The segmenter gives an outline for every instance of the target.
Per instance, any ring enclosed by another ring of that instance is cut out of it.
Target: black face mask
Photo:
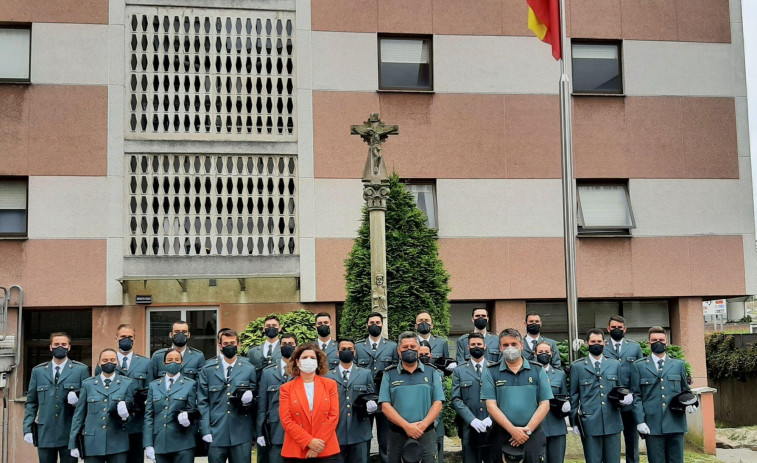
[[[53,348],[52,351],[53,357],[57,359],[61,359],[66,358],[68,350],[67,348],[60,346]]]
[[[486,319],[482,318],[478,318],[474,320],[474,325],[476,329],[481,330],[485,329],[488,323]]]
[[[650,344],[651,351],[656,354],[661,354],[665,352],[666,350],[666,344],[658,341],[659,342],[654,342]]]
[[[116,364],[111,362],[107,362],[109,363],[101,364],[101,367],[100,365],[102,371],[107,374],[111,374],[116,371]]]
[[[330,326],[324,325],[320,325],[322,326],[317,327],[317,332],[320,337],[326,337],[330,335]]]
[[[264,332],[266,337],[271,339],[277,337],[278,335],[278,329],[274,327],[267,327],[269,328],[265,328]]]
[[[406,363],[407,364],[411,364],[415,363],[418,359],[418,355],[417,351],[413,350],[409,350],[402,352],[401,356],[402,362]]]
[[[173,335],[172,341],[174,345],[178,347],[182,347],[187,345],[188,339],[187,335],[183,333],[177,333]]]
[[[600,344],[593,344],[588,346],[588,349],[591,355],[596,356],[598,356],[603,353],[604,345]]]
[[[284,358],[291,358],[292,354],[294,353],[295,347],[290,345],[282,345],[281,348],[281,356]]]
[[[476,359],[480,359],[484,354],[484,349],[481,347],[474,347],[469,349],[469,352],[472,357]]]
[[[417,329],[418,333],[423,334],[428,334],[431,330],[430,324],[426,322],[421,322],[423,323],[418,324]]]
[[[368,333],[373,337],[378,337],[381,333],[383,328],[377,325],[371,325],[369,326],[368,327]]]
[[[610,330],[610,337],[614,340],[618,342],[622,340],[624,336],[624,333],[622,329],[616,329],[618,328]]]
[[[353,362],[354,358],[354,354],[353,351],[349,350],[343,350],[339,352],[339,358],[342,363],[348,363],[346,364]]]
[[[419,358],[420,362],[424,364],[429,364],[431,361],[431,357],[428,355],[421,355]]]
[[[551,355],[547,354],[538,354],[537,356],[537,360],[540,364],[545,365],[546,365],[550,364],[551,360]]]
[[[229,346],[225,346],[220,350],[222,350],[222,354],[228,359],[234,358],[237,354],[238,349],[236,345],[227,345]]]
[[[118,343],[119,349],[123,352],[127,352],[131,350],[133,346],[134,341],[128,338],[123,338],[118,341]]]
[[[527,332],[532,335],[537,335],[540,333],[541,329],[541,325],[537,324],[533,323],[535,324],[531,324],[527,325]]]

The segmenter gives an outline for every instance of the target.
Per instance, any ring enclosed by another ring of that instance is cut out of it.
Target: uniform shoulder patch
[[[490,362],[487,364],[487,368],[498,367],[501,365],[502,361],[503,360],[501,360],[494,362]]]
[[[44,362],[39,364],[34,367],[33,368],[33,369],[44,368],[48,365],[48,362]]]
[[[201,350],[191,347],[188,349],[192,352],[199,353],[204,355],[204,354]]]
[[[87,368],[87,366],[81,362],[75,361],[76,360],[71,360],[71,363],[74,365],[81,366]]]

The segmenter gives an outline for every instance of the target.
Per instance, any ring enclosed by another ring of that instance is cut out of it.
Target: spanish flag
[[[541,41],[552,45],[552,56],[557,60],[561,59],[560,7],[559,0],[526,0],[529,6],[528,26]]]

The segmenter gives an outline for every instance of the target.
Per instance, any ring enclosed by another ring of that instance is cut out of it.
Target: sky
[[[757,135],[757,0],[742,0],[742,13],[746,67],[747,84],[750,143],[750,148],[752,164],[752,175],[753,183],[757,177]],[[757,189],[753,186],[754,203],[757,208]],[[757,223],[757,212],[755,216]]]

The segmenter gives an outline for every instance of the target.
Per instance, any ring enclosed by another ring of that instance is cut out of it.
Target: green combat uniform
[[[623,429],[623,425],[619,408],[612,404],[607,397],[614,387],[623,386],[619,373],[620,362],[600,356],[599,372],[595,367],[589,357],[580,359],[573,362],[570,372],[570,385],[571,415],[574,424],[579,419],[583,426],[582,442],[587,463],[617,463],[620,459],[620,434]],[[577,413],[580,406],[581,416]]]
[[[650,434],[646,436],[646,442],[648,458],[650,463],[683,463],[684,447],[684,434],[687,430],[687,423],[685,414],[676,414],[668,409],[671,399],[681,392],[690,390],[687,380],[685,365],[683,361],[665,356],[662,369],[658,371],[658,357],[652,355],[634,362],[631,377],[631,389],[635,396],[634,407],[634,413],[637,424],[646,423],[650,430]]]
[[[174,378],[173,384],[168,389],[167,378],[156,379],[150,383],[147,399],[144,421],[143,443],[144,447],[152,446],[160,463],[164,461],[174,463],[190,463],[194,461],[195,437],[197,430],[197,424],[187,427],[182,426],[177,420],[178,414],[189,408],[197,408],[197,383],[182,374]]]
[[[611,340],[606,340],[604,352],[605,357],[621,361],[620,367],[621,383],[624,385],[630,385],[630,381],[632,366],[635,361],[644,358],[640,346],[637,342],[622,339],[620,343],[615,343]],[[633,412],[633,405],[621,407],[621,416],[624,428],[623,431],[626,455],[626,463],[639,463],[638,441],[639,437],[635,427],[636,424]]]
[[[129,436],[124,420],[115,414],[118,402],[123,401],[128,404],[132,402],[135,389],[135,384],[131,379],[115,374],[110,379],[111,383],[107,386],[101,375],[86,379],[82,383],[79,399],[73,418],[69,440],[69,449],[78,448],[76,436],[81,431],[83,435],[84,448],[78,450],[85,455],[88,461],[96,462],[122,463],[127,461],[127,453],[130,447]],[[141,442],[139,446],[141,452]]]
[[[517,427],[526,426],[536,411],[541,402],[548,401],[553,398],[552,391],[545,372],[541,366],[523,359],[523,363],[518,373],[513,373],[504,361],[493,364],[488,367],[488,375],[484,376],[481,393],[481,400],[496,400],[498,408],[513,425]],[[545,455],[546,438],[540,426],[533,430],[531,435],[524,445],[524,463],[541,463]],[[502,445],[509,437],[504,429],[495,424],[492,444],[493,454],[498,454],[495,449],[501,449]]]
[[[435,369],[418,362],[417,368],[411,373],[405,370],[402,363],[386,369],[383,376],[379,397],[379,403],[390,403],[400,416],[410,423],[418,422],[425,419],[434,402],[438,401],[445,402],[445,396],[443,387]],[[388,459],[389,463],[400,463],[402,446],[408,438],[402,429],[391,423],[387,441]],[[418,440],[422,447],[422,463],[432,463],[436,461],[437,451],[437,439],[435,430],[432,425],[424,433],[422,437]]]
[[[36,366],[32,371],[26,402],[23,426],[23,433],[32,433],[32,423],[37,422],[38,432],[37,450],[40,463],[56,463],[59,455],[61,463],[74,461],[69,452],[68,447],[74,408],[66,403],[69,392],[80,389],[83,381],[89,377],[89,370],[84,364],[68,359],[58,373],[58,377],[56,382],[54,370],[57,365],[51,360]]]
[[[546,463],[563,463],[566,451],[566,440],[567,428],[565,418],[559,418],[550,411],[543,421],[542,426],[547,441],[546,454],[547,454]],[[561,394],[567,396],[568,392],[567,387],[566,375],[564,371],[554,368],[550,365],[545,371],[551,387],[553,395]]]

